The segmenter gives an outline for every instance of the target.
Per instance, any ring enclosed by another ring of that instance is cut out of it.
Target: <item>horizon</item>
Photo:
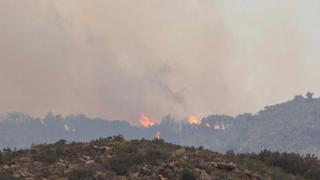
[[[293,96],[294,97],[285,101],[266,105],[258,110],[259,111],[251,112],[244,112],[234,115],[219,113],[211,113],[201,116],[199,116],[195,114],[190,114],[184,117],[179,118],[175,117],[169,113],[162,115],[160,119],[156,119],[152,117],[142,114],[139,118],[134,121],[132,121],[124,119],[111,119],[107,117],[91,116],[83,112],[81,112],[73,114],[61,114],[58,112],[49,111],[43,116],[36,116],[25,112],[21,112],[17,111],[7,112],[0,114],[0,123],[3,116],[13,113],[21,113],[21,114],[29,116],[33,118],[42,120],[44,119],[50,114],[54,116],[61,116],[61,118],[67,118],[73,116],[80,116],[84,115],[86,117],[90,119],[99,119],[109,121],[123,121],[127,122],[132,126],[136,126],[143,127],[144,125],[140,121],[142,117],[144,117],[150,120],[154,124],[150,126],[158,125],[162,122],[164,118],[169,117],[176,122],[186,123],[187,124],[192,124],[190,125],[194,124],[187,121],[191,118],[189,117],[194,117],[200,120],[201,121],[206,118],[210,116],[226,116],[230,117],[235,118],[242,115],[249,114],[253,116],[258,115],[259,112],[266,110],[266,107],[274,106],[283,104],[288,102],[293,101],[300,96],[308,100],[307,93],[312,93],[311,98],[314,99],[320,99],[320,96],[314,96],[313,92],[308,91],[305,95],[300,94]],[[149,128],[150,127],[149,126],[145,126],[145,128]]]

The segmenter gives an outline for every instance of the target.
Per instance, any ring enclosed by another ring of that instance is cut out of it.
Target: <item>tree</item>
[[[296,95],[294,98],[294,100],[303,100],[305,98],[301,95]]]
[[[314,94],[315,93],[309,92],[308,93],[307,91],[306,96],[308,99],[312,99]]]

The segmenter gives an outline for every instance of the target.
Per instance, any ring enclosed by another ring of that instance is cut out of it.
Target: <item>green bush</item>
[[[51,146],[44,148],[40,149],[40,152],[37,153],[33,155],[33,159],[46,163],[53,163],[57,161],[58,159],[63,157],[64,155],[64,151],[63,147],[54,145],[55,146]]]
[[[143,159],[144,157],[135,150],[130,149],[126,149],[127,152],[123,152],[116,154],[113,155],[113,156],[105,165],[106,168],[111,170],[115,172],[119,175],[127,175],[128,171],[134,167],[143,163]]]
[[[146,142],[143,143],[138,141],[131,141],[131,142],[124,144],[120,144],[114,147],[114,150],[112,158],[108,160],[105,164],[105,167],[115,172],[119,175],[124,175],[128,174],[129,171],[134,169],[138,167],[138,166],[142,164],[157,165],[160,159],[161,161],[166,160],[169,156],[168,152],[161,148],[163,146],[159,144],[154,144]]]
[[[0,179],[3,180],[17,180],[19,179],[11,175],[7,174],[0,174]]]
[[[4,162],[4,156],[2,152],[0,150],[0,164],[3,164]]]
[[[92,171],[82,168],[84,169],[76,169],[71,172],[68,174],[67,175],[68,179],[73,180],[91,180],[95,179],[94,177],[94,173]]]
[[[268,171],[275,179],[279,179],[279,177],[283,177],[280,179],[284,179],[284,172],[293,175],[297,177],[302,177],[308,179],[320,179],[320,162],[316,156],[311,154],[301,155],[297,153],[289,153],[283,152],[285,153],[273,152],[268,150],[264,150],[257,154],[253,153],[241,154],[236,154],[228,152],[226,156],[229,160],[234,161],[237,163],[243,164],[248,167],[252,169],[260,170],[264,169],[263,166],[268,166]]]
[[[184,169],[182,172],[181,180],[196,180],[196,178],[192,172],[190,170]]]

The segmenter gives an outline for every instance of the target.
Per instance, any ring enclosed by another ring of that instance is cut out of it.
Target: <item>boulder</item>
[[[92,165],[96,162],[93,160],[87,160],[86,162],[85,160],[85,165],[90,166],[88,165]]]
[[[146,176],[147,175],[151,175],[152,173],[152,169],[147,166],[142,166],[144,167],[141,167],[139,175]]]
[[[212,180],[212,179],[208,173],[204,170],[200,170],[199,175],[199,180]]]
[[[98,179],[102,179],[100,180],[105,179],[106,179],[107,174],[106,173],[101,171],[97,171],[95,174],[95,178]]]
[[[253,173],[246,169],[244,172],[250,179],[255,180],[262,180],[262,177],[258,175]]]
[[[232,163],[220,162],[218,162],[215,164],[217,168],[229,171],[232,171],[236,169],[236,165],[235,165]]]
[[[180,156],[178,155],[184,155],[186,153],[186,149],[184,148],[179,148],[181,149],[177,149],[175,152],[175,156],[176,155]]]

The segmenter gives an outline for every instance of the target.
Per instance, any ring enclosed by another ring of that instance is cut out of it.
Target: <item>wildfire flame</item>
[[[225,128],[224,124],[220,123],[222,124],[216,124],[214,127],[215,130],[220,130],[224,131],[225,129]]]
[[[201,120],[197,117],[193,115],[190,115],[188,119],[189,124],[192,125],[200,125],[201,124]]]
[[[155,125],[155,121],[154,123],[150,118],[147,117],[143,114],[142,113],[140,120],[139,121],[142,126],[146,128],[150,127],[154,125]]]
[[[157,131],[156,136],[156,140],[161,140],[160,131]]]

